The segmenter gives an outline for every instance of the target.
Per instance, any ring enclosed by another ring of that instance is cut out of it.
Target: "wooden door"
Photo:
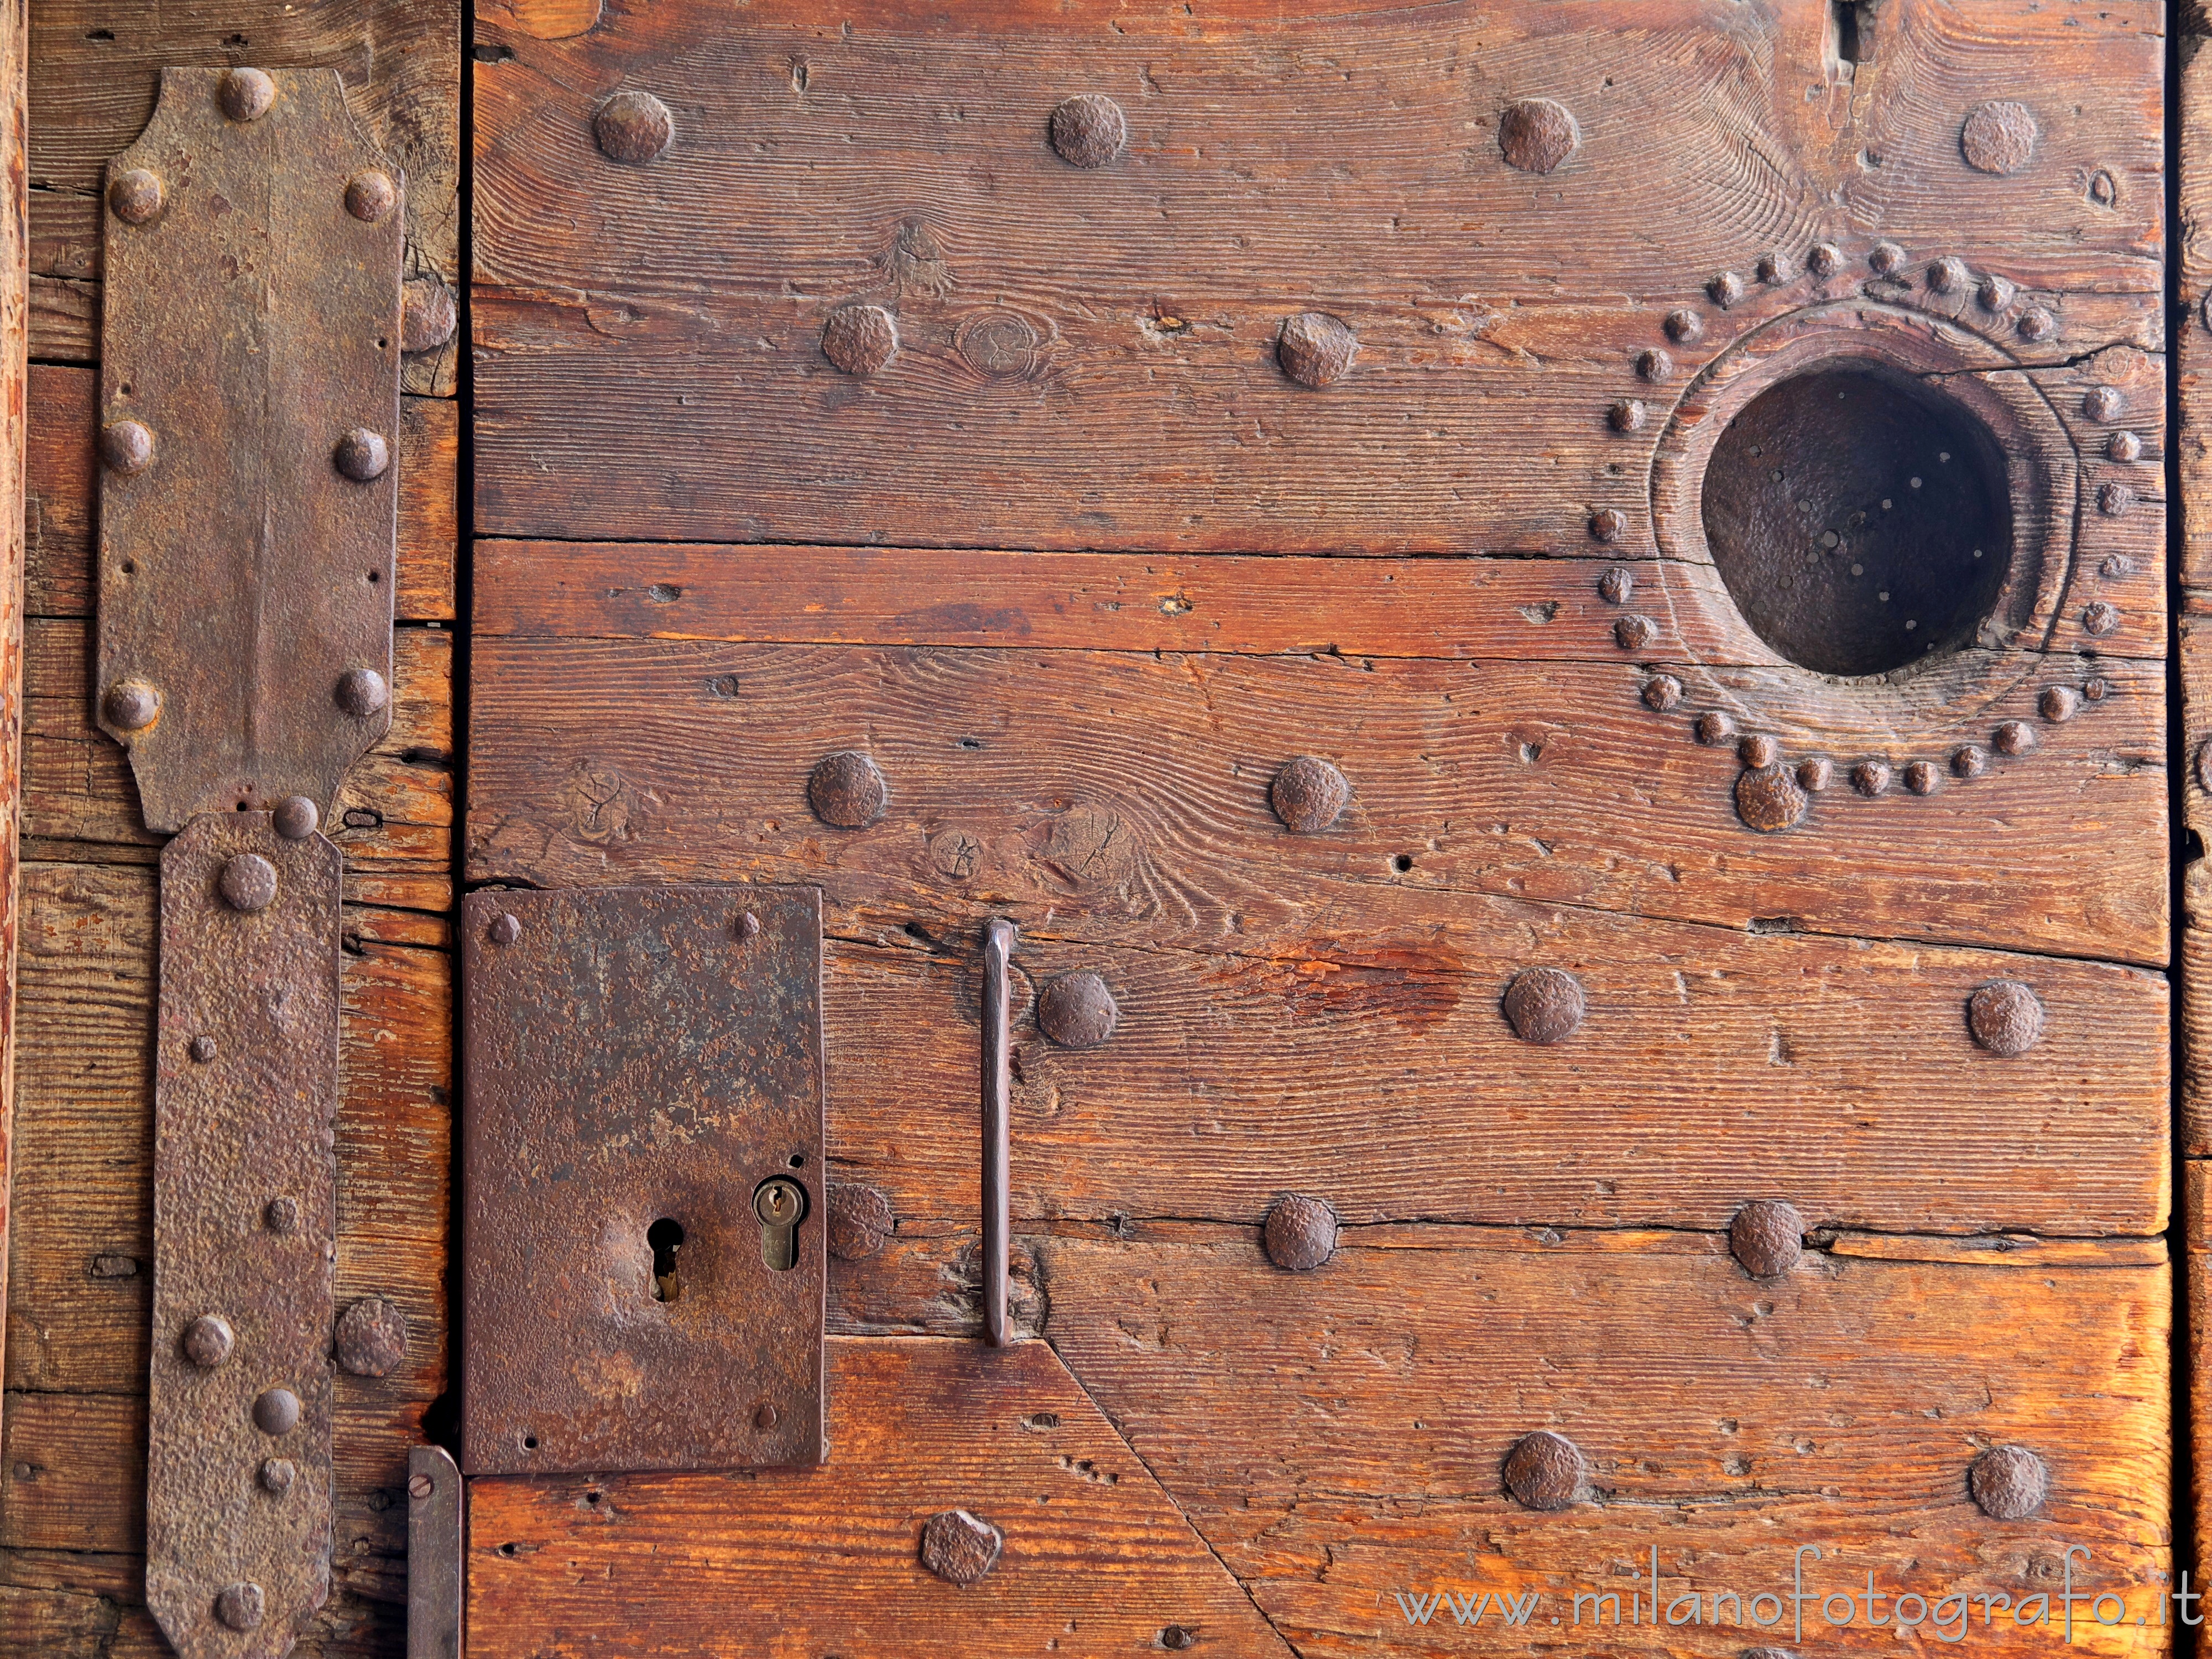
[[[474,546],[466,877],[557,890],[694,882],[818,887],[824,906],[830,1455],[819,1469],[486,1476],[471,1486],[471,1632],[491,1652],[1283,1651],[1823,1649],[1917,1636],[2028,1645],[2054,1631],[2009,1621],[2061,1567],[2128,1600],[2076,1639],[2146,1652],[2171,1641],[2169,1322],[2160,42],[2147,16],[1888,5],[1312,8],[719,8],[678,3],[481,21],[476,56]],[[980,1342],[981,927],[1014,923],[1012,1347]]]

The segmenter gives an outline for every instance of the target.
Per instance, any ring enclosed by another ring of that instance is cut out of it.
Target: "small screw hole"
[[[374,570],[371,570],[367,573],[367,580],[370,584],[374,585],[380,582],[380,572]]]
[[[1394,869],[1401,873],[1409,872],[1414,867],[1414,860],[1412,855],[1401,854],[1394,857],[1392,862]]]
[[[525,1434],[522,1443],[525,1449],[533,1451],[538,1449],[539,1443],[538,1438],[533,1434]],[[506,1547],[511,1553],[513,1546]]]
[[[119,567],[123,574],[128,575],[136,574],[136,566],[135,560],[125,559]]]

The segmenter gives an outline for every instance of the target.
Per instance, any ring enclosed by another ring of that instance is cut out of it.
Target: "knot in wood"
[[[888,1195],[874,1186],[854,1182],[838,1182],[830,1186],[827,1244],[830,1253],[843,1261],[859,1261],[876,1253],[895,1230],[896,1218]]]
[[[1551,1431],[1537,1431],[1521,1438],[1508,1453],[1503,1465],[1503,1480],[1508,1492],[1525,1507],[1540,1511],[1554,1512],[1571,1507],[1578,1495],[1585,1476],[1585,1462],[1578,1448],[1565,1437]]]
[[[1270,786],[1270,804],[1279,820],[1294,833],[1310,834],[1324,831],[1336,821],[1349,801],[1350,786],[1343,773],[1328,761],[1312,756],[1300,756],[1281,767]]]
[[[388,1300],[372,1297],[356,1301],[341,1316],[336,1328],[335,1346],[338,1364],[348,1374],[381,1378],[397,1368],[405,1358],[406,1328],[404,1316]]]
[[[846,305],[831,313],[823,325],[821,342],[823,354],[833,365],[848,374],[863,377],[876,374],[893,358],[900,344],[895,319],[887,310],[876,305]]]
[[[2001,100],[1982,104],[1969,113],[1962,125],[1960,143],[1963,158],[1978,171],[1994,175],[2004,175],[2018,171],[2030,161],[2039,134],[2038,124],[2027,106],[2016,101]]]
[[[1586,995],[1579,981],[1573,975],[1554,967],[1542,966],[1524,969],[1513,978],[1502,998],[1503,1012],[1516,1036],[1531,1043],[1548,1045],[1563,1042],[1577,1030],[1586,1013]]]
[[[1980,988],[1971,995],[1967,1006],[1968,1027],[1973,1040],[1981,1048],[2002,1057],[2018,1057],[2034,1047],[2042,1035],[2045,1016],[2043,1005],[2030,987],[2016,981],[1997,980]]]
[[[1306,312],[1286,318],[1280,327],[1277,348],[1278,362],[1284,373],[1295,382],[1311,388],[1324,387],[1342,378],[1352,367],[1357,350],[1357,336],[1341,319],[1325,313]]]
[[[673,118],[666,105],[651,93],[626,88],[614,94],[600,105],[593,118],[593,131],[599,149],[611,159],[625,164],[640,165],[656,160],[671,146],[674,134]]]
[[[108,205],[116,216],[129,224],[142,225],[149,222],[160,213],[166,197],[159,177],[146,168],[131,168],[117,176],[109,185],[107,194]]]
[[[1102,977],[1091,970],[1079,970],[1052,980],[1038,995],[1036,1018],[1040,1031],[1059,1048],[1079,1050],[1100,1047],[1111,1037],[1118,1020],[1118,1006]]]
[[[226,860],[218,878],[218,890],[228,906],[241,913],[252,914],[266,908],[277,897],[277,874],[271,862],[256,853],[240,853]]]
[[[994,1567],[1003,1546],[1003,1536],[996,1527],[962,1509],[934,1514],[922,1527],[919,1559],[931,1572],[953,1584],[965,1586],[978,1582]]]
[[[1049,119],[1049,137],[1054,149],[1067,164],[1087,170],[1103,167],[1119,155],[1127,141],[1127,126],[1125,113],[1115,100],[1101,94],[1085,94],[1066,99],[1054,107]]]
[[[1502,111],[1498,128],[1499,155],[1510,167],[1537,174],[1548,174],[1565,161],[1579,145],[1579,129],[1573,114],[1558,101],[1542,97],[1514,100]]]
[[[2009,1521],[2024,1519],[2036,1512],[2045,1503],[2049,1489],[2049,1470],[2042,1458],[2025,1447],[2007,1446],[1985,1449],[1973,1459],[1968,1471],[1968,1490],[1978,1506],[1993,1518]]]
[[[872,823],[881,816],[888,803],[888,787],[883,775],[871,757],[857,751],[842,751],[825,757],[812,769],[806,789],[811,807],[821,821],[838,828],[856,829]]]
[[[1756,1200],[1745,1204],[1732,1219],[1729,1230],[1730,1250],[1744,1270],[1753,1279],[1770,1279],[1785,1273],[1796,1265],[1802,1255],[1803,1227],[1801,1217],[1792,1206],[1780,1200]]]
[[[1338,1241],[1339,1220],[1332,1206],[1318,1198],[1294,1194],[1279,1200],[1268,1211],[1263,1224],[1263,1245],[1267,1255],[1276,1267],[1292,1272],[1310,1272],[1325,1263],[1333,1255]]]
[[[1810,804],[1807,793],[1790,769],[1777,764],[1768,764],[1740,773],[1735,789],[1735,799],[1740,818],[1747,827],[1762,833],[1776,833],[1791,828],[1802,819]]]

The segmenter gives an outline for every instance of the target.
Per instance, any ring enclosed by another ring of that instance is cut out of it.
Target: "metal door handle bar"
[[[1017,925],[1006,918],[991,918],[984,926],[981,1068],[981,1243],[985,1333],[989,1346],[1007,1346],[1010,1205],[1009,1195],[1011,1061],[1010,1031],[1010,959],[1018,941]]]

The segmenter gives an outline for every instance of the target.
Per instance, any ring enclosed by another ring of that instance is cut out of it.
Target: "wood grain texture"
[[[325,67],[340,73],[356,118],[408,177],[404,204],[408,274],[436,273],[451,284],[459,276],[460,10],[454,0],[418,0],[367,8],[335,0],[288,5],[277,0],[202,0],[153,12],[94,0],[42,3],[33,21],[31,179],[38,198],[36,262],[40,303],[33,314],[34,355],[57,361],[91,362],[98,351],[98,196],[106,161],[137,138],[153,112],[161,67],[249,64],[269,69]],[[457,353],[452,350],[408,359],[403,371],[407,391],[450,398],[454,389]]]
[[[2131,1625],[2170,1577],[2169,1276],[2163,1267],[2019,1269],[1808,1257],[1782,1279],[1753,1282],[1714,1240],[1495,1233],[1447,1249],[1368,1250],[1354,1232],[1330,1262],[1310,1275],[1273,1269],[1249,1231],[1206,1244],[1148,1242],[1141,1231],[1124,1241],[1041,1243],[1049,1340],[1126,1438],[1299,1652],[1526,1650],[1529,1638],[1501,1626],[1408,1627],[1392,1602],[1398,1588],[1543,1591],[1547,1616],[1579,1589],[1627,1590],[1626,1565],[1656,1546],[1667,1595],[1786,1587],[1796,1545],[1819,1544],[1826,1587],[1899,1590],[2033,1593],[2054,1537],[2090,1547],[2100,1588],[2133,1588],[2129,1627],[2076,1635],[2105,1652],[2164,1652],[2172,1632]],[[1500,1462],[1517,1437],[1541,1428],[1568,1436],[1588,1460],[1590,1497],[1554,1516],[1522,1509],[1501,1491]],[[1968,1500],[1965,1468],[1982,1446],[2028,1445],[2051,1467],[2051,1497],[2033,1521],[1995,1522]],[[1769,1638],[1730,1630],[1581,1632],[1615,1651],[1725,1653],[1792,1635],[1787,1624]],[[1806,1648],[1887,1652],[1895,1638],[1808,1625]],[[2042,1634],[1980,1631],[1972,1637],[2027,1652]]]
[[[1807,708],[1795,730],[1762,721],[1789,689],[1753,670],[1710,677],[1713,701],[1655,714],[1638,696],[1645,675],[1627,661],[1569,663],[790,646],[477,637],[468,874],[477,880],[753,879],[823,881],[836,903],[940,930],[1001,907],[1033,928],[1114,940],[1140,926],[1153,942],[1272,954],[1316,927],[1416,938],[1491,896],[1744,927],[1779,916],[1797,930],[1960,942],[2160,963],[2166,951],[2162,740],[2163,677],[2152,665],[2099,664],[2110,695],[2063,726],[2039,721],[2036,697],[2054,671],[2039,657],[1992,665],[1986,702],[1958,708],[1893,687],[1910,748],[1854,709]],[[1735,814],[1735,751],[1693,741],[1692,716],[1718,705],[1747,731],[1778,734],[1787,758],[1831,755],[1840,775],[1799,827],[1757,836]],[[1862,757],[1942,759],[2009,717],[2037,726],[2037,752],[1971,782],[1863,799],[1843,776]],[[808,812],[805,779],[826,753],[865,748],[887,776],[892,804],[882,822],[860,832],[829,830]],[[1269,809],[1269,781],[1294,756],[1331,758],[1352,781],[1352,805],[1326,834],[1291,836]],[[965,879],[939,870],[933,844],[965,836],[980,860]],[[1450,565],[1420,567],[1448,591],[1465,586]],[[1489,627],[1539,632],[1511,611]]]
[[[1740,337],[1820,297],[1895,299],[2014,361],[2064,363],[2111,343],[2158,348],[2160,39],[2148,15],[2053,21],[1919,3],[1884,7],[1869,59],[1844,76],[1815,5],[1744,14],[1694,3],[1304,16],[1260,23],[1239,7],[1163,26],[973,8],[845,30],[772,10],[731,33],[695,6],[613,6],[588,34],[550,42],[488,15],[501,57],[477,64],[479,527],[495,533],[1230,550],[1464,550],[1578,544],[1591,505],[1636,499],[1679,387]],[[647,167],[615,165],[593,147],[590,113],[617,85],[656,93],[677,112],[675,146]],[[1341,318],[1361,341],[1351,374],[1319,392],[1289,383],[1273,360],[1282,319],[1312,308]],[[1579,122],[1580,148],[1541,177],[1503,162],[1495,125],[1508,99],[1540,94],[1562,99]],[[2033,163],[2003,179],[1973,172],[1960,152],[1966,112],[1990,98],[2027,99],[2041,129]],[[1128,114],[1127,150],[1095,172],[1066,166],[1045,141],[1048,112],[1072,93],[1110,94]],[[2058,336],[2032,344],[1964,294],[1931,295],[1923,276],[1943,256],[2002,275],[2064,319]],[[899,354],[865,381],[837,373],[817,344],[826,315],[854,299],[896,313]],[[1702,319],[1671,386],[1646,386],[1630,367],[1676,305]],[[1821,237],[1847,255],[1835,276],[1759,283],[1756,260],[1779,252],[1800,271]],[[1642,434],[1608,434],[1607,406],[1628,396],[1656,400]],[[1900,281],[1872,280],[1866,264],[1878,234],[1905,251]],[[1747,289],[1727,309],[1704,291],[1725,270]]]
[[[4,1258],[13,1229],[13,1188],[17,1163],[15,1141],[18,961],[21,925],[20,848],[23,821],[22,753],[26,586],[28,301],[27,86],[30,31],[27,0],[0,0],[0,1308],[6,1305],[9,1282]]]
[[[1134,1653],[1159,1648],[1167,1626],[1192,1631],[1210,1652],[1283,1656],[1290,1652],[1047,1346],[1033,1343],[996,1352],[969,1342],[927,1339],[874,1342],[838,1339],[830,1343],[834,1453],[825,1468],[725,1476],[486,1477],[469,1485],[469,1650],[482,1656],[729,1655],[839,1650],[935,1657],[997,1652]],[[933,1577],[920,1561],[921,1529],[933,1513],[963,1509],[1002,1530],[1004,1550],[987,1577],[962,1587]],[[607,1590],[616,1582],[632,1616],[618,1615]]]

